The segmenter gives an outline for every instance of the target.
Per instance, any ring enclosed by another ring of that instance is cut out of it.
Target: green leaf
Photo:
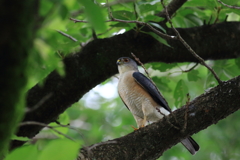
[[[189,81],[198,81],[196,80],[200,79],[198,70],[193,70],[189,72],[188,71],[187,76]]]
[[[31,140],[27,137],[22,137],[14,135],[13,135],[11,139],[14,140],[24,141],[28,141]]]
[[[224,3],[230,5],[236,5],[238,1],[239,3],[239,0],[220,0]]]
[[[105,19],[103,16],[102,12],[101,11],[100,7],[99,7],[90,0],[79,0],[79,1],[85,8],[85,12],[88,19],[90,23],[93,27],[96,30],[102,32],[106,30]]]
[[[134,19],[134,15],[133,12],[131,12],[124,10],[118,10],[120,11],[116,11],[112,12],[113,17],[117,19],[124,20],[133,20]]]
[[[213,8],[217,7],[217,3],[215,1],[215,3],[211,0],[205,0],[197,1],[191,0],[193,1],[188,1],[182,6],[185,6],[181,8],[184,9],[186,7],[203,7],[209,9],[215,9]]]
[[[185,16],[185,20],[186,19],[194,26],[199,26],[203,25],[203,21],[197,16],[193,14],[189,14]]]
[[[156,5],[144,4],[138,6],[141,13],[145,13],[151,11],[155,11],[157,7]]]
[[[68,112],[65,112],[61,114],[58,119],[58,122],[63,125],[68,125],[70,122],[69,117],[67,113]],[[54,122],[53,122],[49,124],[50,126],[55,127],[55,129],[64,134],[68,134],[66,133],[70,130],[69,129],[68,127],[63,127],[58,124]],[[64,136],[60,134],[59,134],[56,132],[52,130],[50,131],[55,134],[55,135],[59,137],[64,138]]]
[[[124,20],[134,20],[135,16],[134,16],[133,12],[131,12],[124,10],[118,10],[120,11],[116,11],[112,12],[113,17],[117,19]],[[112,26],[117,27],[129,27],[134,28],[136,26],[135,23],[121,23],[121,22],[114,25],[110,25]]]
[[[155,63],[151,63],[151,67],[156,70],[161,70],[159,71],[164,72],[168,70],[173,68],[173,67],[177,66],[177,63],[172,63],[168,64],[164,63],[154,62]]]
[[[77,157],[78,151],[79,153],[80,144],[79,142],[75,142],[65,139],[60,139],[52,141],[51,141],[44,149],[41,153],[39,157],[38,156],[38,160],[50,160],[48,159],[55,160],[73,160]]]
[[[239,69],[238,67],[233,60],[229,59],[231,60],[220,60],[214,61],[214,63],[213,67],[212,67],[217,74],[221,80],[228,80],[234,77],[239,75]]]
[[[204,89],[206,89],[217,86],[218,84],[218,83],[213,75],[209,70],[208,73],[206,81],[204,87]]]
[[[130,24],[126,23],[118,22],[120,23],[112,24],[109,26],[116,27],[129,27],[129,25]]]
[[[158,77],[154,76],[156,77],[152,77],[152,79],[162,93],[162,91],[168,92],[172,91],[171,90],[169,86],[168,85],[169,80],[167,78],[163,77]]]
[[[235,63],[238,67],[240,70],[240,57],[236,59],[235,58]]]
[[[164,28],[158,24],[156,23],[150,22],[148,23],[155,27],[159,29],[165,33],[166,33],[166,32],[165,28]]]
[[[61,4],[59,11],[59,13],[62,19],[65,19],[67,16],[69,12],[67,7],[65,5]]]
[[[36,160],[39,154],[39,151],[38,151],[36,146],[34,145],[25,145],[27,146],[23,146],[14,150],[8,155],[7,156],[4,160]]]
[[[177,84],[174,92],[175,104],[176,107],[180,106],[184,104],[184,100],[186,100],[188,92],[188,88],[184,81],[183,80],[179,80]]]
[[[167,41],[153,32],[146,32],[140,31],[143,33],[150,35],[161,43],[169,47],[171,47],[167,42]]]
[[[147,22],[149,21],[160,22],[163,20],[164,20],[164,18],[152,15],[148,15],[144,17],[144,21]]]

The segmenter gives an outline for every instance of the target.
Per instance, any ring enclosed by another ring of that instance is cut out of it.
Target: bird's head
[[[138,71],[138,67],[136,62],[130,58],[128,57],[122,57],[118,59],[116,63],[118,66],[119,73],[121,74],[128,71],[132,71],[133,70]]]

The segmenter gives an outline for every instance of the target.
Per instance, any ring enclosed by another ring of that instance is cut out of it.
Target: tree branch
[[[173,0],[168,4],[167,9],[170,17],[172,17],[173,14],[186,2],[188,1],[186,0]],[[165,18],[165,23],[167,20],[166,10],[165,9],[163,10],[159,13],[158,12],[157,16]]]
[[[117,73],[117,68],[115,63],[118,58],[124,56],[130,56],[131,52],[135,53],[141,60],[144,63],[156,61],[169,63],[178,62],[194,62],[198,61],[192,56],[189,56],[187,49],[179,41],[173,40],[167,40],[171,47],[167,47],[148,35],[143,33],[138,33],[137,36],[135,30],[131,30],[122,34],[111,37],[112,38],[98,39],[94,40],[89,43],[78,53],[64,59],[64,62],[66,70],[66,76],[62,77],[55,71],[50,74],[46,79],[45,84],[42,86],[37,85],[30,90],[29,90],[27,98],[27,105],[29,108],[33,107],[47,95],[50,93],[53,95],[34,111],[26,114],[23,121],[36,121],[48,124],[49,123],[56,120],[59,114],[65,111],[72,104],[77,101],[87,92],[98,84]],[[238,42],[240,41],[240,37],[238,36],[240,33],[240,22],[225,23],[227,22],[217,24],[199,27],[184,29],[177,29],[178,31],[188,44],[204,59],[226,59],[235,58],[240,55],[240,50]],[[30,138],[37,134],[41,130],[42,126],[24,126],[20,128],[19,127],[18,136],[26,136]],[[12,148],[22,145],[22,142],[13,141]],[[167,31],[170,35],[175,33],[172,29],[168,29]]]
[[[139,159],[140,155],[142,159],[156,159],[160,157],[162,153],[176,144],[185,138],[204,129],[213,124],[216,124],[219,120],[223,119],[229,115],[236,111],[240,108],[240,76],[236,77],[212,89],[196,98],[188,104],[188,110],[185,105],[179,109],[175,110],[173,113],[157,122],[140,129],[123,137],[93,145],[88,147],[85,147],[80,150],[79,159],[77,160],[87,159],[85,158],[94,159],[113,159],[118,160],[127,159]],[[187,116],[188,124],[184,130],[177,130],[168,123],[170,123],[180,127],[180,128],[184,128],[186,112],[187,110]],[[176,116],[178,125],[174,119]]]
[[[220,0],[217,0],[218,2],[225,6],[229,8],[236,9],[240,10],[240,7],[236,6],[232,6],[224,3]]]

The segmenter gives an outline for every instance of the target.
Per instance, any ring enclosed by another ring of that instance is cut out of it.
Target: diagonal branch
[[[79,41],[78,40],[71,36],[59,30],[56,30],[57,32],[66,37],[75,42]]]
[[[207,68],[208,68],[209,71],[213,74],[215,78],[218,82],[220,85],[222,82],[213,69],[205,63],[204,59],[203,59],[197,54],[196,53],[190,46],[181,36],[177,30],[173,25],[170,17],[168,13],[167,7],[164,5],[163,0],[160,0],[162,5],[163,6],[166,13],[167,18],[169,23],[170,23],[171,27],[177,36],[178,40],[187,48],[192,55],[200,61],[200,65],[201,64]]]
[[[240,104],[240,75],[212,89],[196,98],[191,102],[187,104],[187,111],[185,106],[181,107],[181,108],[174,111],[173,113],[157,122],[140,129],[123,137],[104,142],[87,147],[81,148],[78,160],[87,159],[113,159],[120,160],[124,159],[127,160],[138,159],[139,156],[142,159],[156,159],[162,155],[164,151],[170,148],[179,142],[183,139],[204,129],[211,125],[216,123],[239,109],[240,107],[239,102]],[[169,124],[168,120],[175,125],[177,125],[174,119],[174,115],[178,119],[178,123],[185,129],[181,131],[177,130]],[[187,117],[188,123],[186,127],[185,123],[186,115]]]

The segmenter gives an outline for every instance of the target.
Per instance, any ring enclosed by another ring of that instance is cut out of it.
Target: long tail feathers
[[[192,155],[196,154],[196,153],[200,148],[196,141],[191,137],[189,137],[181,141],[181,142],[185,147]]]

